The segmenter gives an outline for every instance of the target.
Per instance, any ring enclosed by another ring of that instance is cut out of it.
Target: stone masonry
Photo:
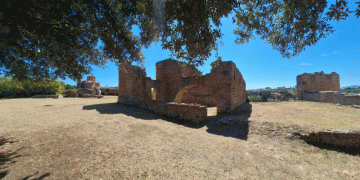
[[[220,62],[216,67],[214,66],[209,74],[202,76],[200,72],[195,67],[182,65],[179,61],[168,59],[157,63],[156,66],[157,71],[156,76],[159,86],[158,88],[154,88],[155,96],[154,100],[170,102],[185,103],[192,103],[199,104],[211,107],[217,107],[218,113],[232,111],[237,107],[246,101],[246,85],[241,74],[234,63],[230,61],[226,62]]]
[[[360,95],[341,93],[340,88],[339,76],[337,73],[333,72],[329,74],[325,74],[321,71],[320,73],[316,72],[311,74],[305,73],[297,76],[297,95],[299,99],[303,100],[319,102],[323,102],[348,105],[360,104]]]
[[[304,93],[317,93],[321,91],[340,91],[340,85],[339,76],[337,73],[333,72],[329,74],[324,74],[323,70],[320,72],[316,72],[311,74],[305,73],[302,74],[297,76],[296,81],[297,79],[297,94],[299,99],[303,99],[304,97]]]
[[[200,110],[202,112],[193,112],[193,114],[201,114],[203,117],[205,107],[217,107],[217,112],[219,113],[232,111],[242,104],[246,102],[246,85],[240,72],[232,61],[224,62],[219,62],[214,66],[209,74],[203,75],[194,67],[172,59],[168,59],[156,63],[156,80],[151,80],[148,76],[147,78],[145,69],[140,67],[131,65],[127,63],[122,64],[119,68],[119,94],[118,103],[132,104],[147,107],[148,102],[143,101],[173,102],[170,106],[174,107],[179,105],[173,104],[182,104],[182,106],[193,104],[190,106],[199,106],[199,108],[191,108]],[[151,88],[153,88],[153,96],[151,93]],[[151,103],[150,104],[155,105],[160,103]]]

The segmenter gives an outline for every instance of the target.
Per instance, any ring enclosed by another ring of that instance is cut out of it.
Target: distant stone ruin
[[[298,96],[301,100],[303,98],[303,94],[304,92],[309,93],[313,93],[323,91],[340,91],[340,85],[339,76],[337,73],[333,72],[329,74],[324,74],[323,70],[320,72],[316,72],[311,74],[305,73],[302,74],[297,76],[297,88]]]
[[[203,75],[194,66],[188,65],[176,60],[168,59],[156,63],[156,81],[146,76],[146,72],[144,68],[131,65],[127,63],[122,64],[119,68],[119,93],[118,102],[121,103],[137,105],[171,117],[177,117],[194,122],[198,122],[206,118],[208,107],[216,107],[218,113],[229,112],[234,110],[242,104],[246,102],[246,84],[241,74],[232,61],[214,63],[210,74]]]
[[[356,104],[360,104],[360,95],[352,95],[340,92],[340,85],[339,76],[337,73],[333,72],[329,74],[324,74],[323,70],[321,72],[316,72],[311,74],[305,73],[297,76],[297,95],[298,99],[303,100],[319,102],[327,102],[332,103],[349,105]]]
[[[101,93],[101,95],[118,95],[118,88],[116,87],[100,87]]]
[[[77,83],[77,87],[78,91],[75,93],[77,93],[79,97],[83,97],[85,95],[97,95],[95,89],[99,89],[100,87],[100,81],[96,81],[96,77],[92,75],[88,75],[90,76],[87,76],[87,81],[81,81],[81,80]]]
[[[96,77],[92,75],[88,75],[90,76],[87,76],[87,81],[82,81],[80,80],[77,84],[77,88],[80,89],[82,88],[87,89],[94,89],[96,87],[100,87],[100,81],[96,81]]]

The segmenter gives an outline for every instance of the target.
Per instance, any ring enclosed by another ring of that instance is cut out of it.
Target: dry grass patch
[[[252,103],[253,111],[251,116],[249,120],[256,121],[274,122],[297,125],[302,126],[311,126],[318,129],[339,129],[360,130],[360,109],[352,108],[345,106],[338,106],[334,104],[304,101],[297,101],[295,102],[276,102],[256,103]]]
[[[68,98],[64,99],[28,99],[0,100],[0,160],[0,178],[7,179],[360,179],[360,157],[318,148],[307,144],[301,140],[286,138],[287,132],[276,128],[283,125],[289,128],[295,124],[306,126],[310,122],[315,120],[309,118],[302,124],[296,117],[307,117],[303,113],[308,111],[308,102],[260,103],[253,103],[250,126],[240,124],[218,125],[216,118],[197,126],[158,116],[136,107],[132,107],[116,104],[117,97],[105,97],[101,99]],[[331,107],[326,105],[311,112],[322,115],[322,108],[332,108],[336,111],[341,111],[336,107]],[[347,115],[349,124],[357,122],[356,115]],[[335,117],[328,125],[315,125],[322,128],[335,123]],[[246,137],[239,136],[246,133]]]

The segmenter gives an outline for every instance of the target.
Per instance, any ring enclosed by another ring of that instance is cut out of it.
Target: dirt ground
[[[109,96],[101,99],[93,98],[28,99],[0,100],[0,179],[104,179],[268,179],[360,179],[360,156],[311,145],[298,138],[296,134],[320,129],[360,130],[360,110],[353,108],[331,104],[299,101],[295,102],[251,103],[251,112],[243,114],[223,114],[196,125],[156,115],[140,108],[116,104],[117,96]]]

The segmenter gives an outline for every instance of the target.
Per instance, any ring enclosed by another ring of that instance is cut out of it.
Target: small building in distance
[[[81,81],[77,83],[77,88],[80,89],[82,88],[87,89],[94,89],[96,87],[100,87],[100,81],[96,81],[96,77],[92,75],[88,75],[90,76],[87,76],[87,81]]]

